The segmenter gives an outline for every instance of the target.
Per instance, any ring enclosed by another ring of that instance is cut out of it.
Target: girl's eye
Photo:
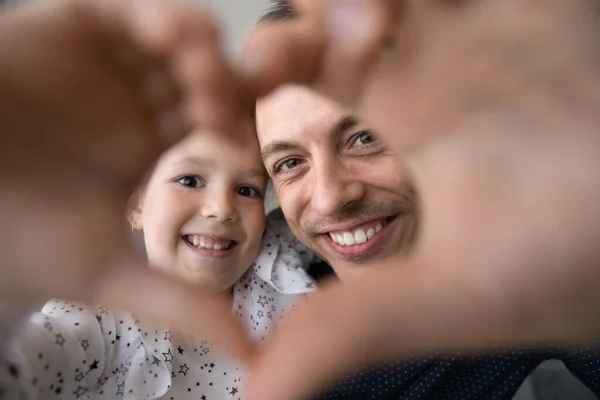
[[[252,187],[247,186],[243,186],[238,189],[238,194],[244,197],[257,198],[261,197],[259,191]]]
[[[355,146],[368,145],[373,143],[376,141],[376,137],[369,131],[362,131],[364,132],[359,132],[355,137],[354,141],[353,142],[353,146]]]
[[[177,180],[178,183],[184,187],[195,188],[203,187],[204,183],[201,178],[194,176],[183,176]]]

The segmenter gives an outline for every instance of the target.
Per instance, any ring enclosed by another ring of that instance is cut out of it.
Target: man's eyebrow
[[[261,149],[261,154],[263,161],[275,154],[282,151],[291,150],[297,149],[301,147],[299,144],[289,141],[285,141],[277,140],[269,143]]]
[[[352,116],[346,116],[342,118],[330,129],[329,134],[331,136],[336,136],[343,133],[359,124],[359,120]]]
[[[261,149],[261,154],[263,161],[278,152],[297,149],[303,147],[296,142],[281,140],[277,140],[269,143]],[[343,133],[359,124],[360,123],[358,119],[352,116],[344,116],[330,128],[327,134],[330,136],[336,136]]]

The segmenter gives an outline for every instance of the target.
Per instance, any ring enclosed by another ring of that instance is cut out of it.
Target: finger
[[[202,11],[188,4],[162,0],[135,1],[109,0],[101,5],[96,5],[107,24],[112,24],[113,31],[120,33],[117,37],[130,42],[132,50],[136,50],[153,62],[162,59],[164,77],[147,70],[143,71],[145,89],[152,91],[150,99],[162,101],[174,92],[183,96],[180,110],[171,107],[165,115],[160,114],[159,118],[166,131],[165,135],[177,139],[176,132],[190,127],[190,120],[182,121],[174,117],[179,110],[186,117],[185,104],[198,93],[205,98],[212,99],[204,114],[211,116],[216,115],[214,119],[230,120],[229,116],[222,118],[218,117],[233,107],[224,104],[223,93],[230,94],[231,89],[222,90],[226,82],[232,87],[231,76],[227,72],[225,57],[221,52],[218,28],[211,17]],[[200,75],[206,78],[201,82],[194,82],[191,78]],[[202,59],[193,58],[198,52],[202,55]]]
[[[107,0],[103,1],[90,1],[86,3],[90,10],[95,12],[107,29],[111,30],[118,35],[126,34],[131,41],[149,54],[158,55],[163,55],[176,51],[179,46],[194,40],[204,40],[209,41],[218,40],[218,28],[213,19],[201,9],[180,1],[156,0],[137,1],[133,0]]]
[[[138,75],[141,80],[141,89],[144,102],[154,114],[159,133],[163,142],[166,146],[170,146],[179,140],[190,131],[190,125],[185,115],[182,105],[182,100],[181,91],[178,87],[174,79],[169,76],[170,74],[164,62],[155,61],[147,63],[146,67],[142,69]]]
[[[157,110],[166,109],[170,109],[179,103],[180,97],[177,88],[168,75],[166,67],[163,62],[157,62],[153,63],[149,62],[145,67],[143,71],[140,75],[142,90],[145,100],[149,106]]]
[[[320,79],[314,84],[318,91],[343,104],[353,106],[358,101],[366,79],[375,63],[379,57],[396,19],[397,13],[396,7],[392,7],[392,3],[385,0],[368,1],[362,0],[332,0],[325,19],[325,32],[327,39],[327,50],[324,56]]]
[[[266,94],[282,83],[291,82],[308,84],[316,80],[321,66],[325,39],[318,27],[306,20],[299,20],[295,21],[271,22],[263,22],[254,30],[244,46],[239,63],[239,73],[242,78],[243,85],[250,98],[257,98]]]
[[[273,22],[266,22],[257,28],[245,45],[240,64],[241,74],[249,91],[257,96],[264,95],[280,84],[290,82],[309,84],[322,93],[345,104],[353,104],[357,99],[365,79],[379,54],[398,11],[385,1],[371,1],[350,0],[346,1],[331,1],[327,6],[314,4],[310,1],[297,3],[304,12],[295,21]]]
[[[494,339],[497,345],[507,344],[514,339],[502,324],[506,320],[476,283],[463,276],[458,279],[443,271],[427,272],[425,265],[412,265],[402,269],[391,269],[358,282],[338,285],[316,295],[303,304],[279,326],[275,335],[256,359],[249,377],[249,398],[269,400],[310,398],[326,385],[368,363],[386,361],[392,358],[428,351],[472,350],[489,347]]]
[[[161,0],[151,0],[149,4],[143,3],[142,11],[137,9],[138,2],[131,6],[130,14],[136,17],[130,18],[128,28],[139,45],[151,52],[165,56],[168,62],[169,71],[179,87],[182,95],[182,112],[185,117],[185,126],[191,127],[200,125],[216,129],[244,117],[240,115],[242,108],[238,96],[237,81],[223,51],[218,28],[209,15],[193,7]]]
[[[192,333],[220,347],[236,358],[243,361],[248,360],[253,346],[247,341],[247,336],[238,319],[233,315],[230,304],[224,298],[202,293],[199,290],[149,268],[146,263],[137,257],[128,255],[118,260],[94,286],[92,301],[98,302],[114,308],[130,311],[160,326],[166,326]]]
[[[205,44],[186,46],[174,59],[173,67],[180,84],[184,89],[185,113],[191,124],[195,126],[203,126],[215,129],[223,130],[225,126],[243,117],[240,112],[243,107],[238,95],[237,81],[220,47],[210,43]],[[249,118],[249,114],[244,117]]]

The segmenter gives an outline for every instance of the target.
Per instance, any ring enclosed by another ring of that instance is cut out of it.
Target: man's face
[[[505,136],[499,133],[567,131],[594,120],[597,107],[597,65],[598,46],[593,38],[597,37],[597,2],[567,1],[536,3],[497,0],[488,2],[462,2],[452,5],[439,2],[408,2],[400,22],[389,30],[390,39],[363,83],[360,73],[351,80],[347,69],[357,66],[342,60],[318,67],[324,74],[313,83],[321,90],[320,78],[341,78],[344,84],[363,89],[360,97],[344,100],[356,103],[356,114],[378,133],[377,146],[351,146],[361,128],[331,129],[347,114],[330,103],[297,88],[281,89],[259,103],[257,109],[259,138],[267,167],[273,177],[282,206],[294,231],[305,243],[319,252],[340,271],[389,257],[405,249],[407,217],[397,218],[384,239],[369,252],[357,254],[335,246],[323,233],[351,228],[363,222],[401,214],[402,204],[416,208],[406,184],[407,164],[417,191],[423,191],[425,177],[440,176],[431,169],[443,172],[465,161],[437,158],[430,162],[435,149],[448,144],[445,138]],[[436,218],[419,218],[417,248],[441,226],[454,226],[445,219],[454,217],[448,195],[420,193],[419,216],[429,216],[433,199],[438,204]],[[439,187],[448,186],[446,193],[459,193],[462,182],[438,182]],[[274,168],[280,160],[284,161],[283,173]],[[490,140],[481,150],[489,152]],[[429,169],[420,168],[425,163]]]
[[[375,133],[336,104],[317,95],[308,89],[297,86],[287,86],[261,101],[257,107],[257,127],[264,162],[271,177],[281,206],[291,228],[298,238],[330,263],[342,279],[352,276],[367,267],[404,254],[410,245],[415,225],[414,199],[403,168],[403,160]]]

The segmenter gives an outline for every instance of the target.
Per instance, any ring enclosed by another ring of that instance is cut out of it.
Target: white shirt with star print
[[[0,399],[191,399],[198,400],[241,399],[244,385],[242,371],[231,361],[204,342],[196,339],[192,336],[147,326],[133,315],[114,313],[104,307],[92,308],[63,301],[53,301],[46,304],[41,311],[32,314],[8,343],[3,343],[4,356],[0,360]],[[233,289],[233,310],[247,325],[254,341],[261,342],[277,321],[291,309],[298,298],[315,289],[315,283],[305,271],[315,255],[294,238],[279,212],[267,219],[267,227],[259,257]]]

